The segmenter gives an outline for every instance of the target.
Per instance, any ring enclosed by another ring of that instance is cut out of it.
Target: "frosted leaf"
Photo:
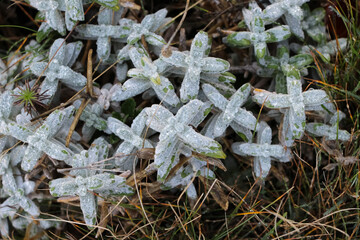
[[[324,21],[326,12],[325,9],[321,8],[317,8],[311,11],[308,5],[304,3],[303,8],[304,14],[304,18],[302,22],[302,28],[312,39],[320,44],[325,43],[326,41],[326,29]]]
[[[290,48],[295,51],[298,52],[308,54],[314,53],[315,54],[319,54],[323,61],[328,62],[330,61],[330,57],[334,55],[339,51],[345,51],[345,50],[347,46],[347,39],[345,38],[339,38],[334,40],[333,40],[317,46],[307,45],[301,46],[295,43],[290,44]]]
[[[255,54],[259,64],[264,65],[265,58],[268,54],[267,45],[266,43],[278,42],[289,38],[291,34],[289,26],[285,25],[275,27],[269,29],[265,31],[265,24],[275,20],[270,18],[266,15],[266,11],[263,12],[255,2],[249,4],[250,10],[243,9],[243,13],[245,21],[250,31],[248,32],[234,32],[222,40],[227,44],[234,47],[247,47],[253,44]]]
[[[151,45],[158,46],[162,46],[166,43],[164,39],[159,35],[155,33],[154,33],[160,25],[162,25],[167,21],[165,17],[167,12],[167,10],[165,9],[161,9],[155,13],[146,15],[140,24],[136,23],[131,26],[131,32],[128,37],[127,39],[127,43],[131,45],[132,45],[138,42],[141,38],[141,36],[144,36],[146,42],[147,42]]]
[[[3,122],[2,121],[0,128],[0,132],[5,135],[11,136],[21,141],[26,142],[28,137],[32,135],[33,133],[31,130],[15,122],[11,122],[7,124],[6,124]]]
[[[199,119],[195,118],[196,114],[204,114],[205,110],[201,107],[205,104],[198,100],[191,100],[188,104],[179,109],[177,114],[174,116],[167,110],[163,107],[154,104],[151,108],[146,108],[145,111],[148,116],[147,120],[147,124],[153,129],[160,132],[159,141],[155,150],[155,164],[158,169],[158,181],[164,181],[172,168],[176,163],[178,161],[179,149],[183,144],[195,151],[207,156],[218,158],[225,158],[225,154],[222,150],[221,145],[212,139],[204,136],[197,132],[188,125],[193,121],[197,124]]]
[[[108,107],[109,109],[111,103],[110,103],[112,96],[112,95],[110,92],[110,90],[113,85],[109,83],[107,84],[105,84],[101,89],[94,87],[94,92],[97,96],[97,102],[104,110],[108,110]]]
[[[85,86],[87,79],[82,75],[74,71],[70,68],[75,61],[81,50],[82,46],[81,42],[70,43],[68,44],[64,43],[65,40],[60,38],[60,39],[55,40],[53,44],[50,49],[49,58],[50,63],[46,62],[38,62],[34,63],[30,66],[30,70],[37,76],[44,76],[46,77],[39,88],[44,92],[46,91],[46,95],[50,96],[54,96],[57,90],[59,80],[67,85],[72,88],[76,89]],[[43,101],[47,105],[51,100],[51,98],[48,98]]]
[[[308,54],[300,54],[290,57],[288,42],[284,41],[279,43],[277,47],[277,57],[268,56],[265,60],[265,66],[271,69],[275,69],[275,74],[276,84],[275,88],[277,93],[287,93],[286,76],[290,76],[294,77],[299,80],[301,80],[302,71],[306,67],[313,62],[313,57]],[[274,74],[273,70],[270,75]],[[307,70],[303,72],[307,74]]]
[[[0,86],[5,87],[5,89],[13,89],[14,83],[15,82],[13,77],[15,76],[20,69],[21,63],[20,65],[21,59],[17,52],[10,52],[7,57],[7,61],[0,60]]]
[[[213,136],[217,137],[223,134],[228,126],[233,122],[235,122],[245,128],[252,130],[254,130],[256,123],[256,119],[251,112],[248,111],[241,108],[242,105],[246,102],[249,97],[251,88],[250,84],[246,84],[239,88],[232,96],[229,101],[223,96],[212,86],[208,84],[203,84],[203,90],[205,94],[208,98],[220,111],[219,115],[214,123],[213,128]]]
[[[22,161],[21,166],[23,170],[28,171],[32,170],[35,166],[38,159],[42,156],[43,152],[55,159],[64,160],[71,156],[72,152],[62,144],[53,138],[57,132],[62,126],[65,121],[70,118],[73,112],[73,108],[72,106],[62,110],[56,110],[50,114],[43,124],[37,129],[33,132],[28,130],[24,127],[18,125],[21,130],[22,127],[22,132],[29,131],[26,133],[26,140],[23,135],[19,137],[13,136],[20,140],[25,142],[29,145],[26,150]]]
[[[111,9],[117,11],[115,10],[119,10],[119,1],[117,0],[94,0],[94,1],[103,6]]]
[[[104,168],[104,163],[100,163],[100,161],[106,159],[108,155],[109,149],[108,143],[101,137],[94,140],[88,150],[84,150],[79,153],[74,155],[71,159],[66,159],[66,163],[70,165],[74,168],[79,168],[86,167],[83,169],[75,169],[70,171],[70,174],[74,176],[82,176],[84,177],[91,176],[100,171],[99,169]],[[94,166],[97,170],[90,169]]]
[[[105,131],[107,128],[107,123],[105,119],[101,116],[104,110],[102,106],[97,103],[93,103],[95,104],[88,104],[82,112],[80,118],[80,120],[85,122],[84,126],[82,128],[82,137],[84,141],[88,142],[91,138],[95,132],[96,129],[101,131]],[[78,109],[81,105],[81,101],[79,100],[74,102],[74,106]]]
[[[326,93],[322,90],[309,90],[305,92],[302,92],[301,84],[300,81],[291,74],[288,74],[287,79],[287,90],[288,94],[279,94],[273,93],[263,90],[255,89],[253,99],[256,102],[260,105],[264,104],[267,107],[273,109],[279,108],[280,109],[284,108],[287,109],[285,113],[285,119],[287,119],[289,125],[283,124],[286,129],[287,135],[292,136],[291,139],[300,139],[302,136],[306,125],[305,108],[308,106],[321,105],[325,103],[330,102],[329,98]]]
[[[44,12],[45,16],[45,19],[48,25],[53,29],[57,31],[62,35],[65,35],[66,32],[64,20],[59,10],[58,11],[59,4],[57,1],[53,0],[29,0],[30,4],[31,5],[36,8],[40,11]]]
[[[164,101],[173,106],[177,106],[180,102],[174,90],[174,87],[170,81],[165,77],[161,74],[163,73],[159,71],[159,68],[165,68],[157,65],[163,63],[162,61],[158,61],[152,62],[151,59],[146,56],[146,54],[142,54],[137,48],[132,47],[129,52],[130,57],[136,68],[128,70],[128,76],[137,79],[148,80],[149,84],[143,84],[146,82],[140,82],[140,86],[144,86],[141,88],[137,88],[136,86],[132,86],[132,88],[141,89],[145,89],[146,85],[150,88],[153,88],[159,99]],[[123,88],[126,96],[127,85],[125,81]]]
[[[269,126],[264,122],[260,122],[257,134],[257,143],[234,143],[232,146],[233,151],[237,154],[244,156],[254,156],[254,172],[257,177],[265,178],[268,174],[270,170],[271,166],[271,158],[277,159],[283,162],[290,161],[290,155],[289,150],[285,150],[285,147],[281,145],[271,145],[272,132]]]
[[[273,0],[269,2],[273,3],[263,10],[265,20],[266,19],[272,19],[270,20],[275,21],[284,14],[286,22],[285,21],[295,35],[302,39],[304,38],[304,34],[301,27],[301,22],[303,18],[304,14],[301,6],[305,3],[311,1],[309,0]]]
[[[152,87],[148,80],[132,78],[126,81],[123,85],[121,84],[115,84],[110,90],[110,92],[112,96],[111,100],[114,101],[123,101],[132,97],[138,95]]]
[[[84,14],[83,5],[83,1],[81,0],[65,0],[66,7],[65,16],[65,21],[67,29],[67,30],[71,31],[75,25],[77,21],[82,21],[85,19]]]
[[[29,234],[28,236],[32,238],[36,238],[36,236],[39,236],[43,234],[44,229],[48,229],[52,227],[60,228],[60,223],[61,222],[48,220],[44,218],[37,217],[36,222],[35,221],[29,214],[22,214],[22,216],[18,216],[17,218],[12,218],[11,221],[13,227],[18,230],[23,230],[27,228],[29,228],[27,230]],[[41,238],[42,239],[45,237]]]
[[[7,200],[7,203],[9,206],[18,205],[31,215],[36,217],[40,214],[39,209],[34,202],[24,195],[29,191],[24,189],[24,188],[23,184],[19,185],[14,177],[13,172],[11,167],[10,166],[2,177],[3,188],[6,193],[10,196]],[[18,172],[17,170],[16,174],[20,174],[19,170]],[[22,177],[21,180],[22,182]]]
[[[134,156],[126,156],[126,154],[129,154],[142,148],[153,148],[152,144],[147,140],[143,140],[142,134],[145,129],[145,125],[146,117],[144,113],[142,112],[135,118],[131,126],[131,128],[119,120],[112,117],[108,118],[108,123],[110,131],[111,131],[120,138],[124,140],[124,142],[120,144],[116,151],[115,155],[119,157],[115,157],[115,164],[122,167],[122,170],[132,170]]]
[[[181,101],[185,103],[192,99],[195,99],[198,95],[200,80],[201,73],[213,74],[217,76],[222,73],[224,73],[229,70],[230,64],[226,61],[219,58],[213,58],[208,56],[210,52],[211,45],[211,41],[206,32],[200,31],[194,38],[191,45],[190,52],[184,52],[172,51],[172,54],[168,57],[161,55],[160,59],[165,62],[170,66],[172,66],[184,68],[185,75],[180,89],[180,95]]]
[[[117,40],[122,39],[128,36],[130,32],[129,29],[128,23],[134,24],[130,21],[123,25],[113,25],[112,15],[114,15],[113,10],[109,8],[101,7],[99,11],[98,20],[99,25],[91,24],[86,24],[77,26],[75,30],[78,34],[77,33],[77,37],[84,39],[97,39],[97,50],[98,58],[104,61],[108,60],[111,50],[111,40]]]
[[[164,107],[160,105],[155,104],[150,107],[152,108],[145,108],[144,110],[147,116],[147,119],[146,124],[150,126],[150,128],[151,128],[158,132],[161,132],[167,124],[168,119],[169,119],[174,116],[173,115],[169,110]]]
[[[110,194],[113,188],[113,194],[120,195],[126,195],[130,194],[131,188],[125,185],[125,180],[121,177],[116,175],[104,173],[86,177],[78,176],[75,178],[69,178],[55,179],[49,183],[50,191],[51,194],[56,197],[61,196],[71,196],[76,195],[80,197],[80,206],[83,212],[84,217],[86,224],[91,225],[95,225],[96,221],[96,207],[97,209],[96,196],[92,192],[92,191],[96,192],[100,194]]]
[[[305,130],[316,136],[324,136],[326,140],[336,140],[347,141],[351,138],[351,134],[345,130],[340,130],[339,127],[339,123],[345,116],[344,112],[339,111],[338,112],[334,114],[330,120],[331,125],[327,125],[322,123],[308,123]]]
[[[0,101],[0,121],[4,121],[5,122],[9,121],[9,118],[12,111],[13,101],[14,103],[14,98],[11,93],[10,91],[6,91],[2,93],[1,92]]]

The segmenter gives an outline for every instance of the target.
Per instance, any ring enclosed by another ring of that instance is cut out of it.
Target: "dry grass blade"
[[[221,187],[217,181],[218,180],[210,180],[205,178],[201,176],[199,176],[199,178],[206,187],[207,188],[209,188],[209,191],[211,195],[214,199],[219,205],[222,209],[226,211],[227,210],[229,206],[228,197],[224,192]],[[209,187],[212,186],[212,188]]]
[[[70,143],[71,139],[71,137],[79,120],[81,115],[83,111],[87,105],[91,100],[92,99],[85,100],[84,98],[79,108],[76,113],[73,121],[70,127],[69,132],[66,138],[66,147],[68,147]]]
[[[91,48],[88,52],[87,70],[87,80],[86,91],[92,98],[94,97],[93,88],[92,76],[93,76],[92,70],[93,68],[92,57],[93,51]]]

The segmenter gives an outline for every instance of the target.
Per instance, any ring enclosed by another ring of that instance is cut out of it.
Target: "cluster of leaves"
[[[15,217],[16,213],[23,211],[30,216],[39,218],[40,212],[37,203],[43,199],[33,193],[38,187],[23,175],[39,175],[44,161],[52,162],[55,167],[67,167],[66,176],[58,176],[49,182],[50,194],[54,197],[78,196],[86,225],[91,228],[98,224],[97,209],[99,200],[132,195],[136,191],[132,183],[125,178],[130,174],[118,175],[115,171],[141,173],[137,160],[132,155],[144,149],[152,149],[152,154],[147,160],[155,160],[144,170],[150,172],[154,170],[157,174],[156,181],[163,190],[178,188],[186,190],[187,197],[194,203],[198,198],[197,191],[193,182],[195,178],[214,180],[216,167],[224,168],[220,159],[226,159],[221,138],[234,133],[229,130],[230,126],[236,135],[230,149],[239,156],[252,157],[255,176],[264,182],[271,169],[271,161],[290,162],[295,141],[303,138],[305,132],[316,137],[323,137],[327,141],[350,141],[351,135],[345,130],[339,130],[339,123],[346,115],[338,110],[325,90],[305,88],[303,76],[310,74],[307,68],[312,67],[314,51],[326,62],[330,62],[330,56],[346,48],[346,39],[328,42],[323,21],[324,13],[321,9],[310,10],[304,3],[309,1],[284,0],[270,1],[263,10],[255,1],[242,11],[247,31],[233,32],[224,38],[223,42],[233,48],[253,47],[258,76],[271,78],[272,82],[266,90],[252,87],[248,82],[236,89],[234,85],[236,78],[230,71],[230,63],[220,58],[210,57],[212,42],[207,32],[199,31],[193,39],[189,51],[181,51],[175,47],[167,48],[166,41],[162,35],[169,26],[166,8],[145,16],[140,23],[124,17],[125,8],[116,1],[96,0],[101,6],[97,15],[97,24],[77,24],[85,19],[84,10],[92,1],[72,0],[29,0],[28,4],[40,11],[37,17],[43,21],[37,33],[37,42],[32,41],[28,47],[38,46],[52,30],[64,35],[69,31],[74,31],[74,37],[78,39],[96,40],[96,50],[99,69],[116,64],[116,77],[99,88],[93,86],[92,69],[85,75],[78,57],[84,47],[81,41],[68,42],[63,37],[54,40],[47,54],[31,51],[19,61],[0,62],[1,77],[0,120],[0,148],[2,152],[0,173],[2,177],[3,201],[0,209],[1,235],[9,236],[8,218],[14,227],[19,228],[29,222]],[[79,94],[82,100],[62,102],[60,92],[83,92],[86,88],[88,94]],[[35,103],[45,106],[58,106],[48,115],[40,114],[35,108]],[[151,103],[158,102],[141,109],[135,109],[140,94]],[[281,126],[274,137],[270,124],[265,122],[274,118]],[[310,111],[320,116],[318,122],[308,122],[306,114]],[[255,112],[254,103],[272,111]],[[272,55],[268,43],[277,43],[276,54]],[[298,44],[309,37],[316,46]],[[58,224],[47,224],[46,218],[41,228],[58,227]],[[24,74],[25,70],[31,75],[24,81],[18,77]],[[81,131],[74,131],[78,121],[82,122]],[[17,141],[21,145],[13,148]],[[128,69],[129,64],[135,67]]]

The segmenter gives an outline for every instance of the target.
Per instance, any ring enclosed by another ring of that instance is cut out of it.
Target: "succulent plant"
[[[300,7],[305,3],[311,0],[269,0],[272,4],[268,6],[264,10],[264,15],[275,21],[280,17],[284,15],[286,24],[289,26],[292,33],[301,39],[304,39],[304,34],[302,28],[301,21],[303,20],[304,14],[303,9]]]
[[[176,106],[180,104],[180,102],[174,90],[174,86],[172,84],[167,78],[162,75],[161,69],[165,69],[162,61],[158,61],[152,62],[143,49],[139,48],[132,47],[129,51],[130,57],[133,63],[136,68],[128,70],[128,76],[132,77],[126,81],[122,86],[120,84],[116,85],[110,90],[112,94],[112,101],[122,101],[139,94],[150,88],[154,90],[159,99],[173,106]]]
[[[11,136],[15,138],[28,144],[26,151],[25,151],[21,166],[23,170],[28,171],[32,170],[36,164],[38,159],[45,153],[54,159],[63,160],[71,156],[72,152],[57,140],[53,138],[64,122],[72,113],[74,107],[69,107],[63,110],[57,110],[50,114],[42,125],[37,129],[34,132],[33,129],[19,124],[15,122],[10,122],[1,126],[1,132],[5,135]]]
[[[97,51],[98,57],[101,61],[105,61],[109,58],[111,51],[111,40],[114,39],[114,40],[124,38],[129,35],[130,31],[130,27],[126,21],[124,25],[112,25],[113,21],[112,19],[113,13],[112,9],[101,7],[99,11],[98,18],[98,25],[94,24],[88,24],[78,25],[75,30],[77,33],[77,37],[83,39],[97,39]]]
[[[326,29],[324,21],[326,12],[325,9],[321,8],[317,8],[311,11],[308,5],[304,4],[302,8],[303,8],[304,14],[304,18],[302,22],[302,28],[308,35],[311,38],[315,41],[320,44],[322,44],[326,42]]]
[[[216,108],[220,110],[219,114],[213,118],[214,124],[211,128],[213,132],[212,136],[217,137],[223,134],[228,126],[233,122],[234,122],[241,126],[243,130],[241,133],[243,134],[250,140],[251,135],[251,131],[255,130],[256,123],[256,119],[252,113],[240,107],[249,99],[251,88],[250,84],[245,84],[238,89],[231,97],[229,101],[217,91],[214,87],[209,84],[203,84],[202,88],[205,94],[210,101],[214,104]]]
[[[207,108],[203,109],[204,103],[198,100],[191,100],[189,103],[180,108],[174,117],[170,111],[163,107],[155,104],[150,108],[146,109],[146,113],[149,117],[147,119],[147,124],[151,128],[160,133],[159,139],[155,151],[155,164],[158,169],[158,181],[163,182],[168,175],[171,169],[178,161],[179,150],[183,144],[194,151],[210,157],[219,158],[225,158],[225,155],[219,143],[210,138],[204,136],[196,132],[196,131],[188,125],[198,117],[197,115],[203,116],[208,114]]]
[[[166,56],[162,55],[160,59],[162,60],[171,66],[184,69],[185,74],[180,90],[180,95],[181,101],[185,103],[192,99],[196,98],[199,90],[200,78],[201,73],[215,74],[224,73],[229,70],[230,64],[226,61],[218,58],[208,57],[211,47],[211,40],[206,32],[200,31],[193,40],[191,45],[190,52],[186,52],[172,51],[171,56]]]
[[[2,203],[5,206],[18,206],[24,209],[28,213],[33,216],[39,216],[40,211],[36,204],[29,198],[26,196],[30,193],[34,191],[35,183],[31,181],[23,181],[19,170],[15,168],[14,171],[10,166],[6,171],[4,175],[2,175],[3,190],[10,196]],[[18,176],[15,180],[15,175]]]
[[[282,139],[283,144],[289,147],[292,145],[294,139],[300,139],[303,135],[306,124],[305,107],[324,104],[331,101],[325,91],[312,89],[304,92],[302,92],[301,82],[299,81],[300,77],[298,72],[293,70],[289,66],[286,70],[287,90],[287,94],[278,94],[259,89],[254,90],[253,100],[257,103],[271,109],[281,109],[285,110],[281,134],[282,132]]]
[[[323,43],[315,47],[316,46],[309,45],[305,45],[301,46],[295,43],[290,44],[290,48],[296,52],[301,53],[309,54],[313,53],[315,54],[319,54],[319,55],[323,61],[328,62],[330,61],[330,57],[334,55],[340,51],[341,52],[345,50],[347,46],[347,39],[345,38],[339,38],[325,43]]]
[[[122,170],[133,170],[133,165],[136,164],[136,160],[134,163],[134,156],[131,156],[134,152],[143,148],[152,148],[153,146],[148,140],[144,139],[142,135],[145,129],[146,125],[146,116],[145,112],[141,112],[133,121],[131,128],[119,120],[113,117],[108,118],[108,124],[109,128],[115,135],[124,140],[118,147],[114,154],[115,158],[115,165],[119,167]]]
[[[276,83],[275,88],[277,93],[287,93],[286,77],[289,73],[287,72],[292,71],[292,75],[297,77],[298,80],[301,81],[301,75],[307,75],[306,67],[313,62],[313,57],[309,54],[298,54],[294,56],[290,57],[289,47],[288,43],[284,41],[279,43],[277,47],[277,57],[268,56],[265,58],[267,68],[273,76],[274,72],[270,70],[275,70],[275,79]]]
[[[74,89],[78,89],[86,85],[87,79],[82,74],[78,73],[71,69],[71,67],[74,63],[81,50],[82,46],[82,42],[77,42],[66,44],[64,39],[58,38],[52,45],[50,49],[49,56],[49,62],[41,62],[33,63],[30,68],[31,72],[37,76],[46,76],[40,87],[43,92],[50,96],[54,96],[57,90],[59,81]],[[50,102],[51,98],[43,102],[46,104]]]
[[[333,140],[348,141],[351,137],[350,133],[345,130],[340,130],[339,127],[339,123],[345,116],[344,112],[338,111],[331,117],[330,121],[330,125],[325,124],[321,123],[307,123],[306,127],[306,131],[316,136],[324,136],[326,140]]]
[[[268,20],[264,15],[264,13],[259,6],[254,2],[249,3],[250,9],[243,9],[243,13],[245,22],[250,32],[235,32],[231,34],[224,38],[224,42],[233,47],[237,47],[241,48],[248,47],[252,45],[254,46],[255,55],[260,65],[266,66],[265,58],[268,54],[267,43],[272,43],[282,41],[288,39],[291,35],[290,29],[288,25],[283,25],[275,27],[265,30],[265,26]]]
[[[232,148],[235,153],[244,156],[254,156],[254,172],[256,177],[265,178],[268,174],[270,170],[271,166],[271,160],[276,159],[282,162],[289,162],[291,158],[291,153],[289,149],[281,145],[271,145],[272,132],[270,127],[264,122],[260,122],[258,127],[257,136],[257,143],[238,143],[240,142],[233,143]]]

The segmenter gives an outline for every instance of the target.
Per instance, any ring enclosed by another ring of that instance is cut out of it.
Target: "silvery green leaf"
[[[310,90],[303,92],[303,100],[305,105],[310,108],[315,105],[320,105],[328,103],[332,102],[331,101],[329,97],[325,91],[323,90],[314,89],[310,89]]]
[[[187,68],[188,66],[186,59],[188,55],[188,54],[184,52],[174,51],[176,50],[172,51],[170,56],[166,56],[166,57],[162,55],[161,54],[160,59],[166,63],[170,66],[174,66],[180,68]]]
[[[309,0],[303,0],[299,1],[295,0],[272,0],[272,4],[265,8],[264,12],[267,18],[272,18],[274,21],[281,16],[284,15],[285,17],[286,22],[289,26],[292,32],[297,36],[302,39],[304,38],[304,34],[301,28],[301,21],[303,18],[303,10],[299,7],[302,5],[306,2],[311,1]]]
[[[315,54],[319,54],[323,61],[328,62],[330,61],[330,56],[334,55],[339,51],[337,50],[343,51],[346,49],[347,45],[347,39],[345,38],[338,38],[338,39],[330,41],[324,44],[315,47],[310,45],[307,45],[301,46],[294,43],[290,44],[290,48],[297,52],[308,54],[315,53]]]
[[[10,91],[3,91],[5,92],[1,93],[0,100],[0,121],[8,121],[12,110],[13,103],[15,100]]]
[[[167,10],[165,9],[161,9],[155,13],[146,15],[139,25],[137,23],[131,26],[131,32],[129,35],[127,39],[127,43],[133,45],[138,42],[141,38],[141,36],[144,36],[146,43],[147,41],[150,45],[161,46],[167,43],[166,42],[161,36],[154,33],[157,29],[156,29],[159,25],[159,23],[163,23]]]
[[[4,175],[2,176],[3,188],[7,194],[11,197],[8,198],[7,203],[9,206],[18,205],[31,215],[33,216],[37,216],[40,214],[39,209],[34,202],[24,195],[29,192],[25,190],[23,185],[19,185],[14,177],[13,173],[12,168],[8,168]],[[17,170],[16,169],[16,174],[20,174],[21,173]],[[22,177],[20,177],[21,179],[21,183],[22,181]]]
[[[326,29],[324,21],[326,12],[324,8],[317,8],[312,11],[310,11],[309,5],[305,4],[304,4],[303,8],[304,12],[304,18],[301,26],[312,39],[320,44],[321,44],[326,42]]]
[[[51,63],[45,62],[39,62],[33,63],[30,67],[31,72],[38,76],[46,76],[40,87],[42,91],[47,91],[46,94],[50,96],[53,96],[57,90],[58,82],[59,80],[71,87],[75,89],[85,86],[87,79],[82,75],[74,71],[69,67],[73,64],[77,57],[82,47],[82,43],[78,42],[70,44],[65,44],[63,39],[57,39],[53,44],[50,50],[49,60],[51,60]],[[50,98],[43,101],[45,104],[52,100]]]
[[[251,112],[245,110],[240,107],[246,102],[249,97],[251,88],[250,84],[246,84],[239,88],[232,96],[229,101],[224,97],[212,86],[208,84],[203,84],[203,90],[205,94],[213,104],[221,110],[221,112],[217,118],[214,124],[213,129],[215,137],[222,135],[230,124],[230,123],[234,121],[238,124],[244,127],[249,129],[254,130],[256,123],[256,119]]]
[[[344,112],[339,111],[334,114],[330,120],[331,125],[327,125],[322,123],[308,123],[305,130],[316,136],[324,136],[326,140],[335,140],[348,141],[352,135],[345,130],[340,130],[339,127],[339,123],[345,116]]]
[[[131,128],[126,125],[120,121],[114,118],[108,118],[108,122],[109,128],[113,133],[125,141],[120,144],[116,151],[115,156],[117,156],[115,159],[115,164],[120,167],[124,170],[132,170],[135,163],[136,166],[136,162],[134,163],[134,156],[127,156],[127,154],[130,154],[140,149],[145,148],[153,148],[152,144],[147,140],[144,140],[142,136],[141,136],[145,128],[146,116],[144,112],[142,112],[135,118],[131,126]]]
[[[162,106],[160,105],[154,104],[149,108],[144,109],[145,112],[147,116],[147,119],[146,124],[151,128],[158,132],[161,132],[167,124],[168,119],[169,119],[174,116],[173,115],[169,110]]]
[[[174,87],[172,84],[166,77],[160,76],[160,84],[155,84],[152,82],[151,81],[151,85],[157,96],[160,100],[165,102],[173,107],[179,106],[180,105],[180,101],[178,97],[175,92]]]
[[[70,165],[74,168],[89,167],[89,169],[76,169],[70,171],[70,174],[74,176],[82,176],[84,177],[94,175],[99,170],[94,170],[90,169],[93,166],[99,169],[103,168],[104,163],[100,163],[100,161],[106,159],[108,155],[109,147],[107,142],[101,137],[96,139],[95,139],[88,150],[84,150],[79,153],[74,155],[71,160],[68,160]]]
[[[134,78],[129,78],[123,85],[121,84],[115,84],[110,90],[110,92],[112,95],[111,101],[123,101],[130,98],[140,94],[145,91],[151,87],[150,81],[142,79]]]
[[[88,228],[92,228],[92,226],[96,225],[96,221],[97,221],[96,217],[97,213],[96,208],[97,210],[97,200],[93,193],[89,192],[85,192],[87,193],[83,196],[80,196],[80,207],[83,213],[84,219],[86,224],[89,225]]]
[[[245,141],[246,142],[250,142],[252,139],[253,134],[251,130],[240,125],[235,122],[231,122],[230,124],[231,128],[235,131],[235,133],[241,137],[241,139]]]
[[[215,73],[217,74],[209,73],[201,73],[200,78],[205,81],[209,83],[222,83],[227,84],[234,83],[236,82],[236,78],[232,73],[228,72],[224,72],[222,73]]]
[[[70,67],[74,64],[80,53],[82,49],[83,45],[84,44],[80,41],[75,42],[69,43],[65,45],[65,57],[63,61],[63,64]]]
[[[179,137],[184,143],[185,144],[191,148],[196,152],[200,153],[206,156],[217,158],[225,158],[226,156],[222,149],[221,145],[219,143],[212,139],[204,136],[198,133],[194,130],[189,127],[184,129],[185,130]]]
[[[234,47],[243,48],[248,47],[252,44],[251,40],[252,36],[252,33],[250,32],[234,32],[226,37],[225,39],[224,37],[224,42],[230,46]]]
[[[287,134],[292,134],[292,139],[301,139],[306,124],[305,111],[305,107],[310,107],[314,105],[320,105],[330,101],[326,93],[322,90],[309,90],[303,93],[302,92],[301,84],[299,80],[290,75],[287,78],[287,90],[288,94],[281,94],[271,93],[263,90],[255,89],[253,99],[256,102],[261,105],[264,104],[266,107],[274,109],[275,108],[283,108],[287,109],[285,115],[285,119],[287,119],[287,123],[282,127],[286,127]]]
[[[157,181],[162,182],[166,179],[172,168],[177,164],[179,160],[179,154],[181,153],[176,150],[180,147],[181,143],[175,139],[172,139],[173,135],[169,137],[171,138],[163,139],[157,144],[155,151],[155,156],[154,163],[157,169]]]
[[[116,11],[120,9],[118,0],[94,0],[94,1],[103,6],[111,9]]]
[[[209,101],[207,101],[203,103],[200,108],[197,112],[197,113],[191,120],[190,124],[196,128],[202,122],[203,122],[208,115],[210,113],[213,106],[213,104]]]
[[[162,100],[173,106],[177,106],[180,102],[174,91],[174,87],[170,81],[166,77],[162,76],[162,73],[158,70],[158,66],[147,57],[145,53],[140,49],[134,47],[129,50],[129,55],[136,68],[128,70],[128,76],[133,78],[140,79],[149,80],[150,84],[150,87],[152,87],[160,100]],[[126,81],[123,88],[125,87]],[[140,88],[136,88],[139,90]],[[144,86],[143,84],[140,85]]]
[[[64,160],[71,156],[72,152],[62,144],[53,138],[58,130],[62,127],[63,123],[68,119],[69,119],[73,112],[73,107],[71,106],[63,110],[56,110],[50,114],[43,124],[34,132],[26,138],[25,142],[29,144],[29,145],[25,152],[21,166],[23,170],[28,171],[32,170],[35,165],[37,161],[41,156],[43,152],[55,159]],[[24,140],[23,138],[18,140]]]
[[[5,135],[11,136],[21,141],[26,142],[28,137],[32,135],[33,133],[32,131],[25,127],[15,122],[11,122],[7,124],[6,124],[3,122],[2,121],[0,128],[1,133]]]
[[[130,31],[128,26],[116,25],[99,25],[89,24],[85,24],[83,25],[79,25],[76,27],[77,37],[85,39],[92,39],[105,38],[110,37],[116,39],[120,39],[125,37],[129,34],[129,30]]]
[[[61,14],[58,10],[59,5],[57,1],[53,0],[29,0],[30,4],[34,7],[38,9],[39,11],[43,11],[45,14],[45,18],[48,25],[52,28],[57,31],[62,35],[65,35],[66,32],[64,20]]]
[[[179,169],[175,175],[171,178],[164,182],[161,188],[165,190],[166,189],[180,188],[182,189],[186,187],[190,184],[190,186],[188,189],[190,188],[189,192],[187,192],[188,197],[193,200],[197,199],[197,196],[196,191],[193,185],[191,184],[190,183],[194,175],[194,174],[190,166],[185,166],[187,167],[181,168]]]
[[[4,88],[6,89],[12,89],[14,85],[14,80],[13,78],[16,74],[20,68],[21,64],[21,56],[16,52],[11,52],[7,57],[7,61],[5,61],[5,65],[1,59],[0,62],[0,86],[6,87]]]
[[[105,174],[99,175],[101,174],[95,176],[98,177],[102,177],[104,183],[102,187],[95,190],[99,194],[104,197],[115,196],[132,195],[134,192],[133,188],[127,185],[126,184],[126,179],[122,177],[116,175],[110,174]]]
[[[164,181],[172,168],[177,163],[179,156],[179,148],[184,144],[191,148],[192,150],[208,156],[219,158],[224,158],[225,156],[221,148],[221,145],[212,139],[204,136],[198,133],[189,126],[188,125],[192,120],[197,123],[196,112],[202,114],[204,113],[204,109],[202,109],[203,103],[198,100],[192,100],[186,105],[179,109],[175,117],[166,109],[158,105],[153,105],[152,107],[145,110],[148,117],[147,124],[153,129],[160,132],[159,141],[155,150],[155,164],[158,169],[158,181]]]
[[[77,21],[82,21],[85,19],[84,14],[83,8],[83,4],[82,0],[65,0],[66,6],[65,17],[65,21],[67,29],[67,30],[71,31],[75,25]]]
[[[180,67],[186,69],[184,78],[180,89],[180,93],[181,101],[184,103],[196,98],[198,94],[200,81],[200,75],[202,72],[207,73],[217,74],[226,72],[229,69],[230,65],[227,61],[217,58],[207,57],[209,53],[210,45],[210,41],[206,32],[200,31],[195,37],[192,42],[190,52],[185,52],[181,53],[176,51],[172,51],[172,53],[169,57],[161,56],[161,60],[165,62],[171,66]]]
[[[259,127],[257,134],[257,143],[234,143],[232,146],[233,151],[238,154],[244,156],[254,156],[254,172],[257,177],[265,178],[270,170],[271,166],[271,158],[279,159],[284,162],[284,157],[289,157],[289,153],[287,153],[284,146],[278,145],[271,145],[272,132],[269,126],[264,122],[260,122]],[[288,158],[287,161],[291,161]]]
[[[280,26],[277,26],[265,31],[265,39],[266,43],[270,43],[282,41],[288,39],[291,35],[291,33],[289,27],[290,26],[284,25]]]

